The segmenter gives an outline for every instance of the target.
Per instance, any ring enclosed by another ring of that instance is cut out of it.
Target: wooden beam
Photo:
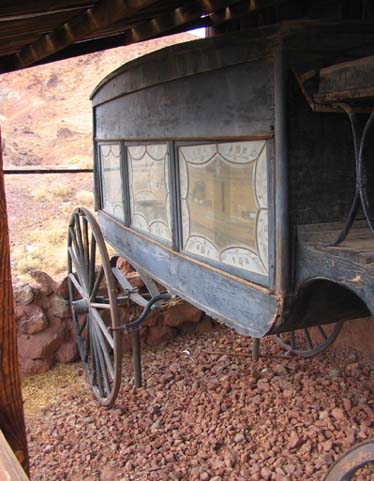
[[[198,0],[188,4],[187,6],[182,6],[163,15],[156,17],[149,21],[142,22],[138,25],[129,30],[128,34],[126,36],[125,45],[146,40],[189,24],[199,19],[203,15],[209,15],[218,10],[223,9],[231,5],[238,4],[242,0],[213,0],[209,1],[203,0]]]
[[[1,132],[0,134],[0,427],[12,449],[25,470],[28,474],[28,455],[20,380],[18,366],[17,342],[11,276],[9,239],[3,170]]]
[[[126,18],[131,18],[147,7],[157,4],[157,0],[100,0],[93,8],[87,9],[83,15],[78,15],[58,28],[42,36],[38,40],[24,48],[16,55],[16,68],[25,68],[71,45],[76,42],[83,41],[87,36],[93,32],[102,30]]]
[[[60,12],[68,12],[78,8],[89,8],[96,2],[88,0],[52,0],[48,1],[44,0],[34,0],[30,1],[13,1],[3,2],[0,6],[0,21],[7,20],[5,21],[22,18],[27,18],[31,16],[47,15],[51,13]]]
[[[288,0],[250,0],[252,1],[245,0],[247,1],[242,1],[236,6],[232,6],[228,7],[222,12],[218,12],[210,15],[210,19],[215,26],[221,25],[228,21],[237,19],[241,17],[261,10],[267,8],[272,7],[276,7],[283,3],[284,3]]]
[[[78,42],[82,42],[96,32],[100,32],[124,20],[131,20],[146,9],[160,4],[155,0],[130,0],[126,2],[122,0],[102,0],[82,15],[77,16],[51,32],[44,35],[15,55],[15,68],[24,68],[39,62],[45,58],[54,54]],[[241,0],[200,0],[198,1],[182,2],[181,6],[171,11],[142,22],[137,26],[130,30],[129,37],[124,41],[125,45],[157,36],[164,32],[177,29],[182,25],[186,25],[197,20],[203,15],[209,15],[218,10],[223,9],[228,6],[238,4]],[[257,9],[256,5],[275,0],[255,0],[251,0],[252,8]]]
[[[14,454],[6,440],[2,432],[0,430],[0,480],[19,481],[29,481],[29,480]]]

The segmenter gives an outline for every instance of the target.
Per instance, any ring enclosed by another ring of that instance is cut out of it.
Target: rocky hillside
[[[168,45],[198,38],[191,34],[187,33],[149,41],[96,53],[0,76],[0,122],[5,143],[5,155],[4,160],[6,166],[73,164],[78,163],[78,159],[84,164],[91,162],[91,107],[89,95],[100,80],[122,64],[135,58]]]
[[[2,131],[5,167],[44,166],[64,165],[74,167],[92,167],[92,116],[89,96],[100,80],[123,63],[150,52],[172,44],[197,39],[195,35],[186,33],[92,54],[0,76],[0,124]],[[64,277],[66,268],[66,233],[68,220],[74,207],[80,205],[92,208],[92,174],[74,174],[74,179],[69,175],[6,175],[7,199],[11,241],[13,275],[24,277],[31,269],[44,270],[55,278]]]

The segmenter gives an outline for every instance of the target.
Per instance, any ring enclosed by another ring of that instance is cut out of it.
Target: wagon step
[[[294,72],[308,103],[314,111],[336,111],[341,109],[340,104],[351,104],[353,110],[357,112],[371,112],[373,107],[374,95],[374,85],[373,81],[374,67],[374,55],[344,62],[341,62],[321,68],[314,68],[307,70],[303,67],[299,69],[295,67]]]

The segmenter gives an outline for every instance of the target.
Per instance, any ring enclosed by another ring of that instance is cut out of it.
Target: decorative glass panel
[[[100,152],[102,183],[103,210],[114,217],[119,220],[124,221],[124,207],[122,191],[121,164],[121,156],[120,143],[114,144],[101,144],[99,148]]]
[[[237,142],[179,146],[180,188],[182,215],[183,250],[234,267],[265,275],[268,273],[268,242],[267,169],[265,141]]]
[[[168,175],[168,161],[169,153],[167,144],[155,144],[153,145],[147,145],[129,146],[127,149],[129,170],[130,186],[131,220],[131,224],[135,227],[141,230],[152,234],[165,240],[171,241],[171,226],[170,201]]]

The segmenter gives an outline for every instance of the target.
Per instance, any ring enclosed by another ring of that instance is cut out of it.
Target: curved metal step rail
[[[374,235],[374,214],[370,212],[370,207],[367,186],[367,177],[364,162],[364,153],[369,131],[374,119],[374,111],[369,115],[365,123],[360,120],[357,113],[353,112],[349,105],[341,103],[339,105],[344,111],[348,115],[351,125],[354,143],[355,160],[356,182],[355,192],[352,202],[351,207],[342,230],[336,240],[328,246],[337,246],[345,240],[351,229],[361,205],[367,222]]]

